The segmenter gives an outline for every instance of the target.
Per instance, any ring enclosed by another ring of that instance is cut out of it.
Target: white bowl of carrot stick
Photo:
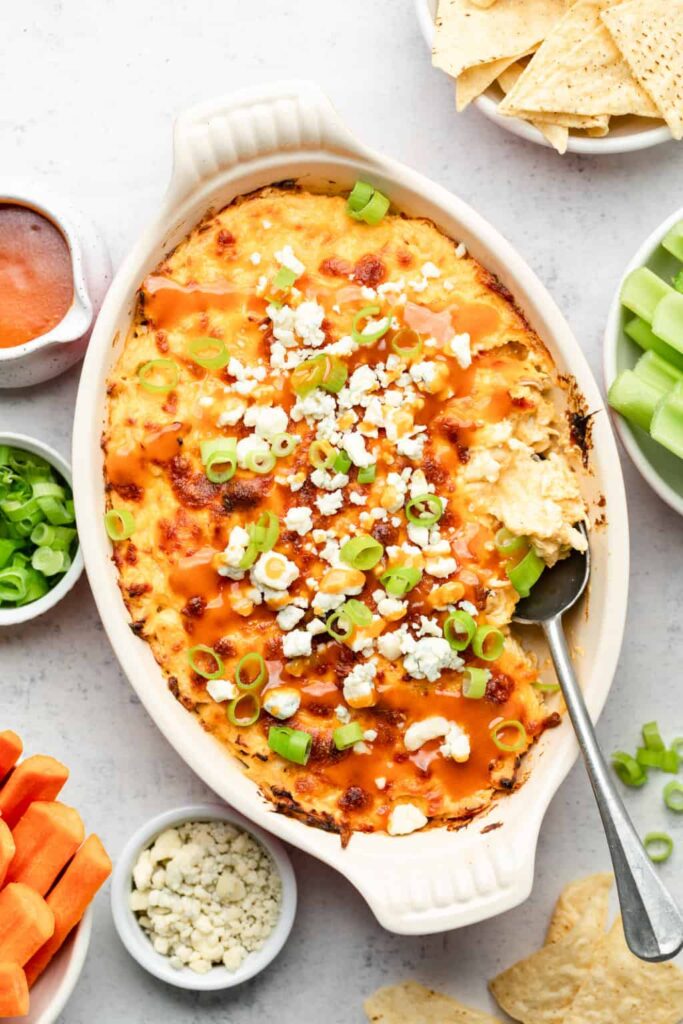
[[[90,940],[92,898],[111,872],[111,862],[96,834],[87,836],[79,812],[56,799],[69,776],[68,768],[54,758],[38,754],[21,759],[23,747],[20,737],[11,730],[0,731],[0,1020],[23,1020],[33,1024],[52,1024],[61,1013],[81,973]]]

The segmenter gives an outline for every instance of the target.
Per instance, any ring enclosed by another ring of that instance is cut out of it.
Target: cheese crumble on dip
[[[354,830],[402,835],[433,824],[461,825],[518,785],[523,754],[560,717],[545,706],[534,661],[509,629],[516,602],[555,561],[587,545],[580,525],[587,517],[577,478],[581,459],[569,436],[566,387],[544,346],[500,283],[431,222],[388,212],[388,200],[361,181],[348,198],[271,186],[208,216],[143,283],[134,321],[110,379],[104,447],[109,529],[123,594],[135,632],[150,644],[175,697],[235,756],[277,809],[348,838]]]

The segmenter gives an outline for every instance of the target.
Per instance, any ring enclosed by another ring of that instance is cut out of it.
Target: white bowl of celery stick
[[[661,498],[683,515],[683,208],[675,212],[648,237],[629,264],[611,307],[605,335],[604,360],[605,378],[614,425],[625,448],[640,473]]]

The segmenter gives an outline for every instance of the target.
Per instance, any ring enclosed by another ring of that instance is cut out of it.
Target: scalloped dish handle
[[[316,150],[357,157],[367,157],[368,152],[342,123],[328,98],[316,84],[305,81],[275,83],[239,91],[227,97],[199,104],[181,113],[175,122],[174,137],[174,162],[170,191],[178,201],[185,198],[200,186],[239,167],[272,155],[298,151],[309,155]]]

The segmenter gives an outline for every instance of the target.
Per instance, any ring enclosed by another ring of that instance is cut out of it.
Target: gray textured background
[[[4,9],[0,48],[0,174],[35,178],[70,197],[103,229],[116,266],[157,205],[169,173],[171,120],[175,111],[196,100],[275,78],[302,76],[320,81],[353,131],[374,147],[417,168],[466,199],[503,231],[542,278],[569,319],[600,380],[602,329],[616,281],[639,241],[681,202],[682,149],[671,144],[645,153],[599,159],[563,157],[505,134],[473,110],[456,118],[450,83],[431,66],[409,0],[315,0],[242,2],[234,0],[103,0],[88,4],[67,0],[25,0]],[[300,888],[300,910],[285,952],[264,975],[228,995],[197,996],[168,988],[145,974],[124,952],[113,929],[106,895],[98,899],[93,940],[85,971],[62,1020],[68,1024],[219,1021],[348,1024],[361,1021],[361,998],[377,985],[409,976],[444,988],[482,1008],[489,1006],[484,979],[540,942],[552,903],[563,881],[608,866],[606,848],[584,775],[577,766],[553,803],[542,830],[534,892],[524,907],[465,931],[420,939],[385,934],[348,883],[304,854],[292,853]],[[128,835],[155,812],[208,794],[158,733],[117,667],[84,579],[68,599],[36,623],[0,633],[0,700],[3,722],[22,733],[31,749],[62,757],[73,769],[66,793],[116,855]],[[680,677],[682,584],[681,522],[624,463],[633,531],[630,617],[619,672],[599,729],[606,748],[635,745],[639,723],[656,716],[672,735],[683,735]],[[68,453],[78,368],[55,381],[23,392],[0,391],[0,426],[39,435]],[[628,798],[639,827],[683,832],[658,806],[658,784]],[[662,873],[683,900],[682,849]]]

